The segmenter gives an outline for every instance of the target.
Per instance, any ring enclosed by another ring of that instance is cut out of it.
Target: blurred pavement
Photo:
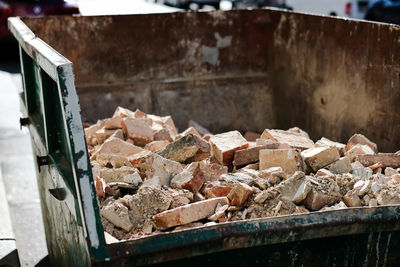
[[[13,74],[8,72],[0,71],[0,93],[2,97],[0,99],[0,174],[0,211],[3,215],[0,220],[1,229],[0,234],[0,260],[17,248],[21,266],[34,266],[48,254],[46,246],[38,191],[37,186],[30,140],[29,132],[25,129],[20,130],[19,121],[20,116],[18,93],[22,88],[21,78],[20,74]],[[15,70],[15,66],[10,63],[10,70]]]

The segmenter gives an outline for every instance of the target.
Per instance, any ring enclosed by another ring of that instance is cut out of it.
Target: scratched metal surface
[[[186,13],[158,15],[85,17],[54,17],[23,20],[34,33],[73,62],[75,76],[73,81],[72,69],[67,70],[68,76],[63,83],[74,94],[74,80],[77,87],[83,118],[91,121],[111,115],[117,104],[159,114],[172,114],[179,128],[185,128],[187,120],[194,118],[215,132],[233,129],[260,131],[266,128],[287,128],[296,125],[308,131],[314,139],[324,136],[344,142],[353,132],[360,132],[375,140],[383,151],[393,151],[400,147],[400,117],[399,64],[400,28],[395,26],[292,13],[274,10]],[[192,264],[195,260],[207,261],[208,257],[195,257],[211,253],[210,260],[225,255],[240,255],[247,251],[268,251],[259,260],[274,260],[278,264],[293,263],[293,257],[304,261],[294,261],[298,265],[308,262],[310,252],[317,251],[318,258],[329,257],[317,265],[392,265],[397,262],[399,251],[397,243],[400,210],[398,206],[391,207],[365,208],[230,223],[204,228],[153,236],[142,239],[100,246],[104,251],[90,250],[91,264],[117,264],[124,265],[156,263],[191,257],[193,259],[174,263],[183,265]],[[92,173],[84,171],[77,174],[77,185],[86,199],[83,210],[89,209],[87,197],[94,192],[92,182],[83,189],[83,183]],[[75,231],[79,221],[71,211],[57,216],[74,217],[73,226],[63,225],[63,231]],[[62,237],[49,245],[61,247],[61,252],[67,253],[71,248],[62,245],[71,239]],[[67,132],[73,144],[77,137],[81,143],[82,131],[75,121],[76,130]],[[344,243],[348,251],[333,249],[332,245]],[[302,258],[296,258],[295,245],[306,248],[297,252]],[[87,245],[77,235],[77,241],[84,249]],[[320,250],[328,240],[337,240],[325,246],[327,250]],[[48,75],[60,79],[55,70]],[[342,253],[347,260],[337,260]],[[94,228],[84,223],[89,232]],[[83,156],[75,153],[76,161]],[[99,219],[97,213],[90,218]],[[95,200],[92,209],[97,210]]]

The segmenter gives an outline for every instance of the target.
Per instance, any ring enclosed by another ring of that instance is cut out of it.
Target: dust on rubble
[[[179,134],[171,116],[159,116],[118,107],[111,118],[107,118],[85,128],[86,139],[91,159],[92,171],[95,182],[102,223],[105,231],[120,240],[133,239],[168,231],[175,231],[217,224],[223,222],[341,209],[352,207],[391,205],[400,204],[400,153],[378,153],[378,146],[362,134],[355,134],[344,144],[332,141],[324,137],[314,143],[306,132],[296,127],[286,131],[282,130],[266,129],[262,134],[249,132],[243,135],[237,131],[213,134],[195,121],[190,121],[188,129]]]

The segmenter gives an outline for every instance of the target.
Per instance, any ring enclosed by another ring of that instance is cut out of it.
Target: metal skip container
[[[22,111],[31,134],[45,228],[50,260],[54,263],[70,266],[89,265],[140,265],[153,263],[187,265],[223,264],[228,265],[355,265],[396,265],[400,260],[400,206],[383,206],[372,208],[358,208],[222,223],[213,226],[155,235],[134,240],[106,243],[101,222],[83,128],[82,120],[94,122],[98,119],[110,116],[118,105],[160,115],[172,115],[178,128],[184,129],[189,119],[195,119],[215,133],[233,129],[261,132],[266,128],[286,128],[298,126],[308,131],[312,139],[324,137],[344,142],[355,132],[363,133],[376,142],[382,151],[396,151],[400,146],[400,26],[302,14],[270,9],[219,12],[200,12],[122,16],[76,17],[9,18],[9,27],[19,44],[24,91],[20,94]]]

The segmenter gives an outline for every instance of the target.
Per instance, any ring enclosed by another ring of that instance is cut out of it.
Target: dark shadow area
[[[379,233],[368,233],[360,235],[342,236],[333,237],[276,244],[247,248],[231,250],[222,252],[188,258],[152,265],[159,267],[179,267],[189,266],[193,267],[208,266],[274,266],[272,267],[280,266],[284,267],[289,266],[393,266],[399,266],[399,262],[400,256],[397,251],[399,240],[394,237],[399,235],[399,232],[383,232]]]
[[[9,38],[5,39],[0,40],[0,71],[4,71],[12,73],[20,73],[19,54],[17,41],[13,38]]]
[[[15,249],[7,255],[1,259],[0,260],[0,267],[19,267],[20,265],[18,254],[18,251]]]
[[[39,262],[34,266],[39,267],[47,267],[51,266],[51,264],[49,260],[49,257],[47,256],[45,257]]]

